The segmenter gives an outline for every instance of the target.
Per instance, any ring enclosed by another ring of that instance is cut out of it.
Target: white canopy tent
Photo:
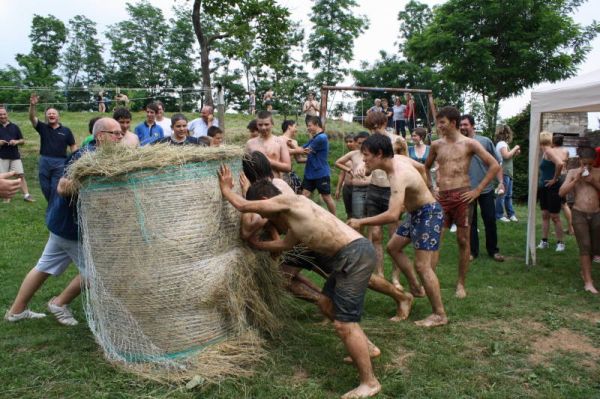
[[[531,93],[531,109],[529,141],[529,181],[527,238],[526,253],[526,264],[535,266],[536,260],[536,203],[538,183],[539,159],[540,155],[539,146],[539,136],[543,113],[550,112],[600,112],[600,70],[538,88]]]

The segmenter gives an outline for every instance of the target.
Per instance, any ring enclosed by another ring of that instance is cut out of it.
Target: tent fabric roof
[[[549,112],[600,112],[600,69],[592,72],[584,74],[559,82],[542,86],[533,91],[531,95],[531,109],[529,142],[530,146],[529,153],[529,181],[528,204],[528,216],[526,258],[526,264],[536,263],[536,203],[538,183],[539,159],[539,136],[542,117],[542,113]]]

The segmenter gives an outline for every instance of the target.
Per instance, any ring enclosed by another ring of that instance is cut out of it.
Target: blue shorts
[[[396,234],[402,237],[410,238],[415,249],[427,251],[437,251],[439,248],[444,218],[444,213],[440,204],[436,202],[427,204],[416,210],[410,213],[408,219],[397,228]]]

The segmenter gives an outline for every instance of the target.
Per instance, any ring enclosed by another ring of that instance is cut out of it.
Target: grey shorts
[[[376,261],[375,250],[370,241],[365,238],[360,238],[348,244],[334,255],[328,259],[332,271],[323,288],[323,294],[331,299],[334,306],[335,320],[343,322],[359,322],[362,314],[365,295],[371,275],[375,267]]]
[[[17,175],[22,175],[24,174],[24,170],[22,162],[20,159],[0,159],[0,173],[5,173],[14,171]]]
[[[81,249],[78,241],[69,240],[61,237],[50,232],[50,236],[42,254],[35,268],[38,271],[55,276],[61,275],[67,268],[72,261],[77,266],[81,274],[84,266],[81,254]]]
[[[366,201],[366,216],[370,217],[378,215],[387,211],[389,207],[389,202],[391,191],[389,187],[381,187],[371,184],[368,187]]]
[[[366,203],[368,186],[352,186],[352,217],[357,219],[366,217]]]

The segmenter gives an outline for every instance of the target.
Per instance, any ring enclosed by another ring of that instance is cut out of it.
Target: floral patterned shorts
[[[416,250],[435,251],[439,249],[441,234],[444,218],[444,213],[440,204],[436,202],[427,204],[416,210],[410,213],[408,219],[397,228],[396,234],[402,237],[410,238]]]

